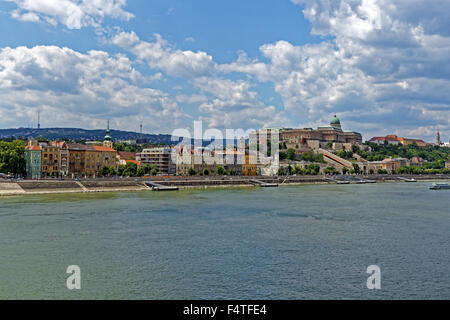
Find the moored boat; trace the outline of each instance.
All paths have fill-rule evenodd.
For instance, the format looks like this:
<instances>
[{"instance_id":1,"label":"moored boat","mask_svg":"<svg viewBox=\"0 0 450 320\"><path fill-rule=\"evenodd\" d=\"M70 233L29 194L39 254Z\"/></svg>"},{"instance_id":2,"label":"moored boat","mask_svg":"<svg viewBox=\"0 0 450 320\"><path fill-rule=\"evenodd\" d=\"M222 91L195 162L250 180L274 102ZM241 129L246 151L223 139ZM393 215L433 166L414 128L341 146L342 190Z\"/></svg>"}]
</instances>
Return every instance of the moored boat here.
<instances>
[{"instance_id":1,"label":"moored boat","mask_svg":"<svg viewBox=\"0 0 450 320\"><path fill-rule=\"evenodd\" d=\"M443 190L450 189L450 184L446 183L436 183L432 184L429 188L429 189L434 190Z\"/></svg>"}]
</instances>

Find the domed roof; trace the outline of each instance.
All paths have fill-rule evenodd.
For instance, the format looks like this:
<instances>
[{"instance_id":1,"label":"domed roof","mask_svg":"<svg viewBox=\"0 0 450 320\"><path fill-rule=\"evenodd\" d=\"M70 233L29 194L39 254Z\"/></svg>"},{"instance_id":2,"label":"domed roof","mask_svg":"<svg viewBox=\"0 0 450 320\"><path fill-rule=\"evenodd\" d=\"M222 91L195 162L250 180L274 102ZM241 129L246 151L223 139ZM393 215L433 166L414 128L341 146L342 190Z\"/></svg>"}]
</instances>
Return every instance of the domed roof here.
<instances>
[{"instance_id":1,"label":"domed roof","mask_svg":"<svg viewBox=\"0 0 450 320\"><path fill-rule=\"evenodd\" d=\"M336 115L334 115L334 116L330 123L331 125L336 124L340 124L340 122L339 117L338 119Z\"/></svg>"}]
</instances>

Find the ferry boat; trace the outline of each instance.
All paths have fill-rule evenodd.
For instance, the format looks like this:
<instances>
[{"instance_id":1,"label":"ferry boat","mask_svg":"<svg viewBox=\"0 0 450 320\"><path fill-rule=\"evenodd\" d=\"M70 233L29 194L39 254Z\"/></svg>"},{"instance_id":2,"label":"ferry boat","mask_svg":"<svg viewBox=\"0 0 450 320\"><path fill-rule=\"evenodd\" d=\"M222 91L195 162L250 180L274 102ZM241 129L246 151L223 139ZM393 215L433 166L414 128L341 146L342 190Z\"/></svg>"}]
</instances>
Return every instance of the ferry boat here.
<instances>
[{"instance_id":1,"label":"ferry boat","mask_svg":"<svg viewBox=\"0 0 450 320\"><path fill-rule=\"evenodd\" d=\"M439 190L450 189L450 184L446 183L436 183L432 184L429 188L429 189L434 190Z\"/></svg>"}]
</instances>

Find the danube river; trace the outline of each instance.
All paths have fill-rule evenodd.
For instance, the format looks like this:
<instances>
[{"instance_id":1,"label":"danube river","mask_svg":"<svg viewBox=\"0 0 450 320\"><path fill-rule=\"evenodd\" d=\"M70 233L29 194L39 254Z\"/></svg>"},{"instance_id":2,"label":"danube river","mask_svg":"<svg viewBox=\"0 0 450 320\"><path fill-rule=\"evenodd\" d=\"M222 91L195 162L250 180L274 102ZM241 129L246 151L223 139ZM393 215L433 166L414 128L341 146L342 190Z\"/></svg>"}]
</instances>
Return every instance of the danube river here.
<instances>
[{"instance_id":1,"label":"danube river","mask_svg":"<svg viewBox=\"0 0 450 320\"><path fill-rule=\"evenodd\" d=\"M272 188L243 188L192 190L165 193L145 192L49 195L0 198L0 299L242 299L424 299L450 299L450 191L428 191L428 183L379 183L363 185L309 185ZM81 269L81 290L68 290L66 285L68 265L78 265ZM381 290L369 290L366 285L369 265L378 265L381 270Z\"/></svg>"}]
</instances>

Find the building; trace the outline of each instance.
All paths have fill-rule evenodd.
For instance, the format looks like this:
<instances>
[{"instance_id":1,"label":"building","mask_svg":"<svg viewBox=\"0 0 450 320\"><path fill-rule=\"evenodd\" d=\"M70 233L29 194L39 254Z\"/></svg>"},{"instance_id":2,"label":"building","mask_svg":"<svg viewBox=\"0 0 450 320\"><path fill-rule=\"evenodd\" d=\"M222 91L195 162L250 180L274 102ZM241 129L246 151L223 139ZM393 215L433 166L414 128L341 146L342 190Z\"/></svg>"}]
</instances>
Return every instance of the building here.
<instances>
[{"instance_id":1,"label":"building","mask_svg":"<svg viewBox=\"0 0 450 320\"><path fill-rule=\"evenodd\" d=\"M316 129L308 128L285 128L277 129L279 136L279 143L288 149L291 148L300 154L309 151L316 150L320 148L327 148L330 143L341 148L343 144L348 144L350 147L354 144L362 144L362 135L359 133L351 131L343 131L339 120L336 115L331 120L329 126L323 126ZM250 134L249 139L250 145L264 143L261 138L261 136L270 141L275 129L262 129Z\"/></svg>"},{"instance_id":2,"label":"building","mask_svg":"<svg viewBox=\"0 0 450 320\"><path fill-rule=\"evenodd\" d=\"M138 154L140 161L141 165L148 164L154 166L158 169L158 173L167 175L176 173L176 163L172 159L172 154L174 151L174 149L167 147L157 147L153 148L145 149L140 153Z\"/></svg>"},{"instance_id":3,"label":"building","mask_svg":"<svg viewBox=\"0 0 450 320\"><path fill-rule=\"evenodd\" d=\"M69 176L76 177L82 177L86 174L85 170L86 152L86 145L78 144L73 144L69 143L67 145L69 152L69 168L68 172Z\"/></svg>"},{"instance_id":4,"label":"building","mask_svg":"<svg viewBox=\"0 0 450 320\"><path fill-rule=\"evenodd\" d=\"M46 143L40 143L41 148L42 152L41 175L43 178L52 177L56 177L60 175L59 169L60 157L60 151L59 146Z\"/></svg>"},{"instance_id":5,"label":"building","mask_svg":"<svg viewBox=\"0 0 450 320\"><path fill-rule=\"evenodd\" d=\"M109 119L107 122L106 134L103 142L103 146L111 148L113 147L112 137L111 137L109 125Z\"/></svg>"},{"instance_id":6,"label":"building","mask_svg":"<svg viewBox=\"0 0 450 320\"><path fill-rule=\"evenodd\" d=\"M408 159L404 158L387 158L382 161L383 165L383 169L384 169L391 173L391 172L395 171L396 172L402 167L410 166L410 162Z\"/></svg>"},{"instance_id":7,"label":"building","mask_svg":"<svg viewBox=\"0 0 450 320\"><path fill-rule=\"evenodd\" d=\"M285 144L287 149L291 148L303 152L319 149L317 148L326 148L330 143L351 144L362 144L362 135L359 133L351 131L343 131L339 120L336 115L331 119L329 126L325 126L319 127L315 130L311 128L295 129L284 129L280 130L280 143Z\"/></svg>"},{"instance_id":8,"label":"building","mask_svg":"<svg viewBox=\"0 0 450 320\"><path fill-rule=\"evenodd\" d=\"M215 151L214 155L216 160L216 165L222 165L227 172L232 172L236 175L242 175L242 165L245 159L245 155L241 152L236 150L227 149L223 150Z\"/></svg>"},{"instance_id":9,"label":"building","mask_svg":"<svg viewBox=\"0 0 450 320\"><path fill-rule=\"evenodd\" d=\"M242 165L242 175L247 176L256 176L257 174L257 168L256 159L256 155L245 154L244 162Z\"/></svg>"},{"instance_id":10,"label":"building","mask_svg":"<svg viewBox=\"0 0 450 320\"><path fill-rule=\"evenodd\" d=\"M410 166L422 166L423 164L423 163L427 162L427 161L420 157L412 157L410 160Z\"/></svg>"},{"instance_id":11,"label":"building","mask_svg":"<svg viewBox=\"0 0 450 320\"><path fill-rule=\"evenodd\" d=\"M445 167L446 169L450 169L450 160L448 160L447 162L446 160Z\"/></svg>"},{"instance_id":12,"label":"building","mask_svg":"<svg viewBox=\"0 0 450 320\"><path fill-rule=\"evenodd\" d=\"M384 137L374 137L369 140L369 142L372 142L381 145L385 144L389 144L398 145L402 143L396 135L388 135Z\"/></svg>"},{"instance_id":13,"label":"building","mask_svg":"<svg viewBox=\"0 0 450 320\"><path fill-rule=\"evenodd\" d=\"M118 163L120 165L126 165L127 161L130 160L137 160L137 156L135 152L131 152L117 151Z\"/></svg>"},{"instance_id":14,"label":"building","mask_svg":"<svg viewBox=\"0 0 450 320\"><path fill-rule=\"evenodd\" d=\"M59 176L66 176L68 175L69 165L69 151L66 142L62 141L52 141L49 143L53 146L57 147L59 151Z\"/></svg>"},{"instance_id":15,"label":"building","mask_svg":"<svg viewBox=\"0 0 450 320\"><path fill-rule=\"evenodd\" d=\"M29 179L40 179L41 177L42 155L42 148L38 145L34 145L31 143L25 147L26 170L26 177Z\"/></svg>"},{"instance_id":16,"label":"building","mask_svg":"<svg viewBox=\"0 0 450 320\"><path fill-rule=\"evenodd\" d=\"M389 173L398 172L398 170L402 167L410 166L413 165L409 159L403 158L387 158L382 161L377 161L365 162L364 164L365 168L364 173L368 173L371 171L375 172L373 173L378 173L379 170L384 170ZM413 164L416 165L418 164Z\"/></svg>"},{"instance_id":17,"label":"building","mask_svg":"<svg viewBox=\"0 0 450 320\"><path fill-rule=\"evenodd\" d=\"M202 148L194 148L190 146L184 146L177 150L176 161L176 175L189 175L191 169L195 171L196 175L202 173L206 170L208 170L210 174L214 173L216 169L216 159L213 151Z\"/></svg>"},{"instance_id":18,"label":"building","mask_svg":"<svg viewBox=\"0 0 450 320\"><path fill-rule=\"evenodd\" d=\"M376 144L382 145L387 144L400 145L410 145L415 143L416 144L421 147L423 147L427 146L427 143L422 140L418 139L414 139L399 137L396 135L388 135L384 137L374 137L369 140L369 142L378 143Z\"/></svg>"},{"instance_id":19,"label":"building","mask_svg":"<svg viewBox=\"0 0 450 320\"><path fill-rule=\"evenodd\" d=\"M436 138L436 145L439 146L443 145L443 142L441 140L439 129L437 129Z\"/></svg>"},{"instance_id":20,"label":"building","mask_svg":"<svg viewBox=\"0 0 450 320\"><path fill-rule=\"evenodd\" d=\"M420 139L415 139L403 138L399 138L401 139L400 141L403 145L407 146L408 145L415 144L420 147L426 147L428 144L422 140Z\"/></svg>"},{"instance_id":21,"label":"building","mask_svg":"<svg viewBox=\"0 0 450 320\"><path fill-rule=\"evenodd\" d=\"M78 177L92 177L98 175L102 167L113 167L116 171L118 168L117 151L108 146L102 146L75 144L66 144L69 152L69 168L68 172L69 176Z\"/></svg>"},{"instance_id":22,"label":"building","mask_svg":"<svg viewBox=\"0 0 450 320\"><path fill-rule=\"evenodd\" d=\"M116 150L110 147L106 146L93 146L94 149L97 154L97 158L96 167L98 172L102 167L106 166L108 167L112 167L116 170L118 169L117 152Z\"/></svg>"}]
</instances>

